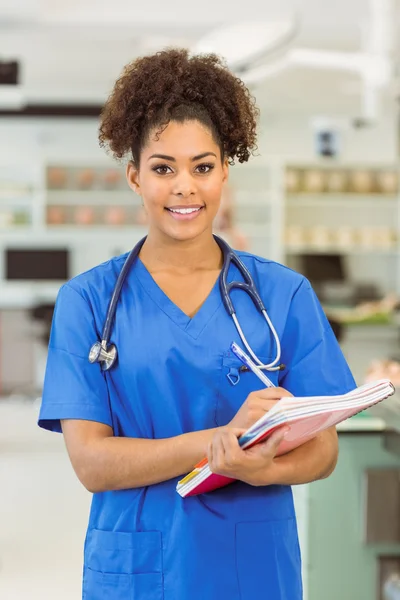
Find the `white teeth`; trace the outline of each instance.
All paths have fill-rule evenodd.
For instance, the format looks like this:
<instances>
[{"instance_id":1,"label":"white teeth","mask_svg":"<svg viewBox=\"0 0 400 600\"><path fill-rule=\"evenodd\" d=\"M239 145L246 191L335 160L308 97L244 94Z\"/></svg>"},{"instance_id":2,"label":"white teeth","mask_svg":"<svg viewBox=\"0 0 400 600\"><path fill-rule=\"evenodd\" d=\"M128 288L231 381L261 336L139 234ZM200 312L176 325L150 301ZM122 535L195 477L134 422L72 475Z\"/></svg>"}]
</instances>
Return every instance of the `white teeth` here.
<instances>
[{"instance_id":1,"label":"white teeth","mask_svg":"<svg viewBox=\"0 0 400 600\"><path fill-rule=\"evenodd\" d=\"M199 211L201 209L199 208L192 208L176 209L172 209L171 207L170 211L173 212L181 214L188 214Z\"/></svg>"}]
</instances>

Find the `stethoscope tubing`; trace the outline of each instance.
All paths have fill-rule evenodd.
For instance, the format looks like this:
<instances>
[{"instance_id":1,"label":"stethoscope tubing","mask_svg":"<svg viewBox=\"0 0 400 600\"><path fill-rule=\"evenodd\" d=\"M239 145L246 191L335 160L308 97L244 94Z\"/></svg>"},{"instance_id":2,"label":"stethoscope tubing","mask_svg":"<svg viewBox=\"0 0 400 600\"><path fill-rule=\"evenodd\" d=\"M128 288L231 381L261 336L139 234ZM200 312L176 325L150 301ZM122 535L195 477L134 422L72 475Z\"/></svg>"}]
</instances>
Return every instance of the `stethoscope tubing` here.
<instances>
[{"instance_id":1,"label":"stethoscope tubing","mask_svg":"<svg viewBox=\"0 0 400 600\"><path fill-rule=\"evenodd\" d=\"M242 342L259 368L271 371L280 370L285 366L277 364L281 357L281 347L279 338L255 285L249 270L225 241L215 235L213 235L223 254L223 265L219 280L221 297L226 310L233 320ZM251 298L255 306L265 319L272 333L276 346L276 358L271 363L263 364L255 354L248 342L239 323L230 293L235 288L246 292ZM117 307L125 280L138 256L143 245L147 238L147 236L139 241L130 252L119 275L107 309L106 319L103 327L101 343L97 342L92 346L89 356L90 362L100 362L104 371L112 367L116 360L117 352L115 345L111 345L109 349L112 328L114 324ZM236 266L244 281L237 281L227 282L228 274L231 263Z\"/></svg>"}]
</instances>

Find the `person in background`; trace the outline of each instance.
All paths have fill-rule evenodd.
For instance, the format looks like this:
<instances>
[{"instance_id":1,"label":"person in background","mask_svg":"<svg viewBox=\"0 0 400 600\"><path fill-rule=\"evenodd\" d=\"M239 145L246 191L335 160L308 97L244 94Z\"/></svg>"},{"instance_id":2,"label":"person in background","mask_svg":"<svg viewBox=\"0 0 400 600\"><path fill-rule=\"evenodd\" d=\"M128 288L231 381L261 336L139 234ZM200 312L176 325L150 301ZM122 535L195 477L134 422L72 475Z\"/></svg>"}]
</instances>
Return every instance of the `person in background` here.
<instances>
[{"instance_id":1,"label":"person in background","mask_svg":"<svg viewBox=\"0 0 400 600\"><path fill-rule=\"evenodd\" d=\"M214 226L217 232L223 236L234 249L244 251L248 250L249 242L246 236L241 231L235 216L234 197L234 193L232 189L229 185L225 185L221 198L221 202L220 207L214 222Z\"/></svg>"}]
</instances>

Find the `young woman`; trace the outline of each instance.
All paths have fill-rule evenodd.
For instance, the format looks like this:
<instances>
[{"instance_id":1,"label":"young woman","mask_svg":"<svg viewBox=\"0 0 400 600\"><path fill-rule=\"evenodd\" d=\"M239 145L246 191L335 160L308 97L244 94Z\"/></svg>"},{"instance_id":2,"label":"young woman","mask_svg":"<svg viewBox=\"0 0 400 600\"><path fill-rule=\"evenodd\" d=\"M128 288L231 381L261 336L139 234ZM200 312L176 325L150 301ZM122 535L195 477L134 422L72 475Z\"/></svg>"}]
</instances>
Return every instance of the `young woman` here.
<instances>
[{"instance_id":1,"label":"young woman","mask_svg":"<svg viewBox=\"0 0 400 600\"><path fill-rule=\"evenodd\" d=\"M63 433L72 464L83 485L94 494L85 546L83 596L87 600L235 600L301 600L301 565L291 485L327 477L335 467L338 449L336 429L329 430L285 456L274 456L285 431L281 430L264 443L242 452L236 438L284 395L336 394L348 391L356 386L327 320L307 279L279 264L244 252L237 254L250 273L281 341L283 370L266 371L277 387L264 389L253 373L240 371L240 363L230 351L232 341L241 342L235 325L224 306L218 282L224 261L221 249L211 230L232 161L247 162L255 146L258 111L248 90L215 55L191 56L186 50L172 49L138 59L126 67L105 106L100 125L100 144L109 148L118 159L128 154L127 182L141 196L148 218L148 234L127 274L118 302L110 342L118 348L117 363L109 370L87 360L91 347L101 336L112 293L128 255L119 256L69 281L60 291L55 310L39 425ZM278 346L266 322L244 290L234 289L231 293L241 327L252 348L264 364L274 363ZM212 470L239 479L230 486L184 500L176 493L176 482L207 454ZM229 264L228 281L244 279L236 264Z\"/></svg>"}]
</instances>

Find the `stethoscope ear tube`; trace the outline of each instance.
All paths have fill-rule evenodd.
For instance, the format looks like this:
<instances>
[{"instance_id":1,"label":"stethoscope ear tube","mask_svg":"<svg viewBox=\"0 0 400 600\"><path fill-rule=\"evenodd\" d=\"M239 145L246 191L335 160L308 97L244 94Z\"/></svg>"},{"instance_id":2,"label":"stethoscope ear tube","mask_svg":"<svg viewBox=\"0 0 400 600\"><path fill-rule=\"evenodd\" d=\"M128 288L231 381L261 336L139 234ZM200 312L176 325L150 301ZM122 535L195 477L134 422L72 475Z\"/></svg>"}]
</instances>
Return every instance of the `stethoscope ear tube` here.
<instances>
[{"instance_id":1,"label":"stethoscope ear tube","mask_svg":"<svg viewBox=\"0 0 400 600\"><path fill-rule=\"evenodd\" d=\"M255 286L251 274L247 268L226 242L216 236L214 236L223 253L223 265L219 282L221 295L225 308L230 316L236 313L230 294L231 290L235 288L245 291L252 299L257 309L261 312L266 310ZM230 264L234 264L238 269L244 281L227 282Z\"/></svg>"},{"instance_id":2,"label":"stethoscope ear tube","mask_svg":"<svg viewBox=\"0 0 400 600\"><path fill-rule=\"evenodd\" d=\"M251 275L248 269L225 241L214 235L215 240L223 253L223 265L219 280L222 301L228 314L232 317L237 330L244 345L259 368L271 371L283 370L285 366L281 364L276 366L281 356L281 350L279 338L255 286ZM238 321L233 303L230 297L230 291L235 288L243 290L251 297L256 307L264 317L271 331L276 344L276 357L274 361L264 365L255 354L248 343ZM129 254L118 277L107 311L101 341L96 341L92 346L89 353L89 363L100 363L102 370L107 371L114 365L117 359L117 349L115 345L110 343L111 330L114 323L117 307L121 294L122 288L135 260L138 256L147 236L138 242ZM229 269L231 262L236 266L245 281L227 281Z\"/></svg>"},{"instance_id":3,"label":"stethoscope ear tube","mask_svg":"<svg viewBox=\"0 0 400 600\"><path fill-rule=\"evenodd\" d=\"M221 295L225 308L232 318L243 344L260 369L272 371L282 370L285 365L277 365L281 356L281 348L279 338L260 296L256 288L252 277L248 269L225 241L216 236L213 236L223 252L223 265L219 281ZM275 360L268 364L263 364L258 358L247 341L238 321L233 303L230 297L230 291L235 288L240 289L246 292L251 298L255 306L264 317L270 329L276 345L276 356ZM228 282L227 280L229 269L231 263L236 266L244 281L238 281Z\"/></svg>"},{"instance_id":4,"label":"stethoscope ear tube","mask_svg":"<svg viewBox=\"0 0 400 600\"><path fill-rule=\"evenodd\" d=\"M111 330L115 317L117 305L121 295L122 288L126 278L129 273L134 262L138 256L147 236L139 241L131 251L127 258L119 275L108 307L106 319L102 335L102 341L105 341L107 346L110 339Z\"/></svg>"},{"instance_id":5,"label":"stethoscope ear tube","mask_svg":"<svg viewBox=\"0 0 400 600\"><path fill-rule=\"evenodd\" d=\"M118 277L107 311L106 319L102 335L102 342L96 341L92 346L89 353L89 363L100 363L102 371L107 371L114 365L117 359L117 349L115 345L109 343L110 339L111 329L113 325L115 317L117 305L121 295L121 291L124 284L125 280L145 241L147 236L139 241L131 251L128 256Z\"/></svg>"}]
</instances>

